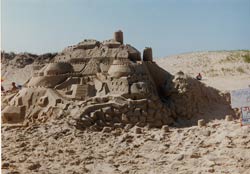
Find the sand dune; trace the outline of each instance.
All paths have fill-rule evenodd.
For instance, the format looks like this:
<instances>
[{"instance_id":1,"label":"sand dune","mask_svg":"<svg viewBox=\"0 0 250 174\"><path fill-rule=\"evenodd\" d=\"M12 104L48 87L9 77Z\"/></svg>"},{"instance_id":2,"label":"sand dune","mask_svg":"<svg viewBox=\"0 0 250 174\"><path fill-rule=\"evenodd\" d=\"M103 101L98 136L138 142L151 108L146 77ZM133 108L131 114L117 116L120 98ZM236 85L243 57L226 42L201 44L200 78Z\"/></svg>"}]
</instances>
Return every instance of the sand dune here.
<instances>
[{"instance_id":1,"label":"sand dune","mask_svg":"<svg viewBox=\"0 0 250 174\"><path fill-rule=\"evenodd\" d=\"M181 70L185 73L193 77L194 77L199 73L203 74L203 78L202 82L208 85L216 88L223 91L227 91L235 89L247 88L250 83L250 63L246 63L244 60L244 56L250 54L249 51L215 51L213 52L200 52L183 54L174 56L170 56L165 58L157 59L155 60L157 64L171 73L174 74Z\"/></svg>"}]
</instances>

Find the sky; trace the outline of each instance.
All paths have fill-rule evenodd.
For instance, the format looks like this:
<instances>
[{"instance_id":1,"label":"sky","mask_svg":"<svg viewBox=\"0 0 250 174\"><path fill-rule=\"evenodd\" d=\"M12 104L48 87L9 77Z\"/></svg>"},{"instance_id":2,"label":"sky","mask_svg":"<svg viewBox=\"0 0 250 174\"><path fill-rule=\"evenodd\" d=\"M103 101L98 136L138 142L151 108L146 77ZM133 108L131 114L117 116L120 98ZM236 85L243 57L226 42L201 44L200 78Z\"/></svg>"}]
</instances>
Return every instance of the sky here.
<instances>
[{"instance_id":1,"label":"sky","mask_svg":"<svg viewBox=\"0 0 250 174\"><path fill-rule=\"evenodd\" d=\"M124 42L133 46L142 52L145 47L152 47L154 58L163 57L182 53L200 51L227 50L250 49L250 0L125 0L21 0L1 0L1 44L2 50L17 52L29 52L39 54L50 52L58 52L70 45L73 45L85 39L95 39L100 41L112 38L115 31L122 30L124 34Z\"/></svg>"}]
</instances>

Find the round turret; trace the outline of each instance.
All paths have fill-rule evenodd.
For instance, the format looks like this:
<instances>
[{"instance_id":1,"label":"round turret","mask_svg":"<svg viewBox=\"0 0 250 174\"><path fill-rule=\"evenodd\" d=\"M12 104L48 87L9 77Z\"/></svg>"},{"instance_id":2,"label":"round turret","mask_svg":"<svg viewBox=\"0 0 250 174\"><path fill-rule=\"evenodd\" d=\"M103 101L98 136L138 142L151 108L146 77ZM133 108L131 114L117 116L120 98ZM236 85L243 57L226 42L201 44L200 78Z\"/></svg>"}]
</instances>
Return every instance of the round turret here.
<instances>
[{"instance_id":1,"label":"round turret","mask_svg":"<svg viewBox=\"0 0 250 174\"><path fill-rule=\"evenodd\" d=\"M123 43L123 32L120 30L114 33L114 40L121 43L122 45Z\"/></svg>"}]
</instances>

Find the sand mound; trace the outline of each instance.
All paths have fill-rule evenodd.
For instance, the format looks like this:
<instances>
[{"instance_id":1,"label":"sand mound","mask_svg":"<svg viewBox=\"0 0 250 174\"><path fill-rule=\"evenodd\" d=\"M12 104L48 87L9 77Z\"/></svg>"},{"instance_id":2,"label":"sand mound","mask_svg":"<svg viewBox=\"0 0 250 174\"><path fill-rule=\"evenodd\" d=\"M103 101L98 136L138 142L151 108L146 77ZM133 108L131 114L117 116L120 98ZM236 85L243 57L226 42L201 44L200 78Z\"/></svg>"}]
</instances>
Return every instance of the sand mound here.
<instances>
[{"instance_id":1,"label":"sand mound","mask_svg":"<svg viewBox=\"0 0 250 174\"><path fill-rule=\"evenodd\" d=\"M173 107L178 120L182 126L186 125L195 125L198 119L204 119L208 121L215 119L223 119L225 115L235 115L235 112L231 109L230 102L229 93L223 93L214 88L207 86L199 81L184 74L185 73L179 72L173 80L174 89L175 91L170 97L172 101L172 105L170 105L170 108Z\"/></svg>"},{"instance_id":2,"label":"sand mound","mask_svg":"<svg viewBox=\"0 0 250 174\"><path fill-rule=\"evenodd\" d=\"M90 128L93 130L101 130L105 127L123 127L127 125L133 125L153 127L162 127L162 125L169 125L179 120L188 120L198 118L203 113L207 113L212 110L217 106L223 106L225 114L234 114L225 96L214 89L206 86L200 82L180 72L174 76L167 72L152 61L152 48L145 48L142 61L140 57L140 52L130 45L125 45L115 37L114 39L102 42L94 40L86 40L76 45L67 48L53 58L53 62L46 64L35 71L33 76L25 83L23 89L17 92L17 94L5 97L3 101L3 123L12 123L23 122L28 125L39 122L45 122L49 119L58 114L62 117L67 118L68 122L78 128ZM17 58L7 58L12 61L16 59L24 65L32 63L34 55L26 54L21 56L24 60ZM122 31L117 34L122 36ZM52 55L46 57L51 58Z\"/></svg>"}]
</instances>

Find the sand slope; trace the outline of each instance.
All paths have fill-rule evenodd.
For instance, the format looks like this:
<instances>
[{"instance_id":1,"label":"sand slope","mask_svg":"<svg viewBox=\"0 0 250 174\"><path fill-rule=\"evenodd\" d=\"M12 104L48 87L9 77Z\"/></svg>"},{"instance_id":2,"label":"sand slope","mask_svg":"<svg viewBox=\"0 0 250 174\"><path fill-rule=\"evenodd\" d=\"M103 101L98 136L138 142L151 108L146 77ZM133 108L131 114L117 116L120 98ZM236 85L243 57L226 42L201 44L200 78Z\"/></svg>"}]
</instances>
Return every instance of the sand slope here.
<instances>
[{"instance_id":1,"label":"sand slope","mask_svg":"<svg viewBox=\"0 0 250 174\"><path fill-rule=\"evenodd\" d=\"M215 51L213 52L200 52L183 54L174 56L170 56L165 58L157 59L155 60L157 64L171 73L174 74L181 70L185 73L191 75L189 76L195 77L199 72L202 74L203 78L202 82L208 85L216 88L220 90L226 91L235 89L246 88L250 83L250 63L246 63L244 60L244 56L250 54L250 51Z\"/></svg>"}]
</instances>

